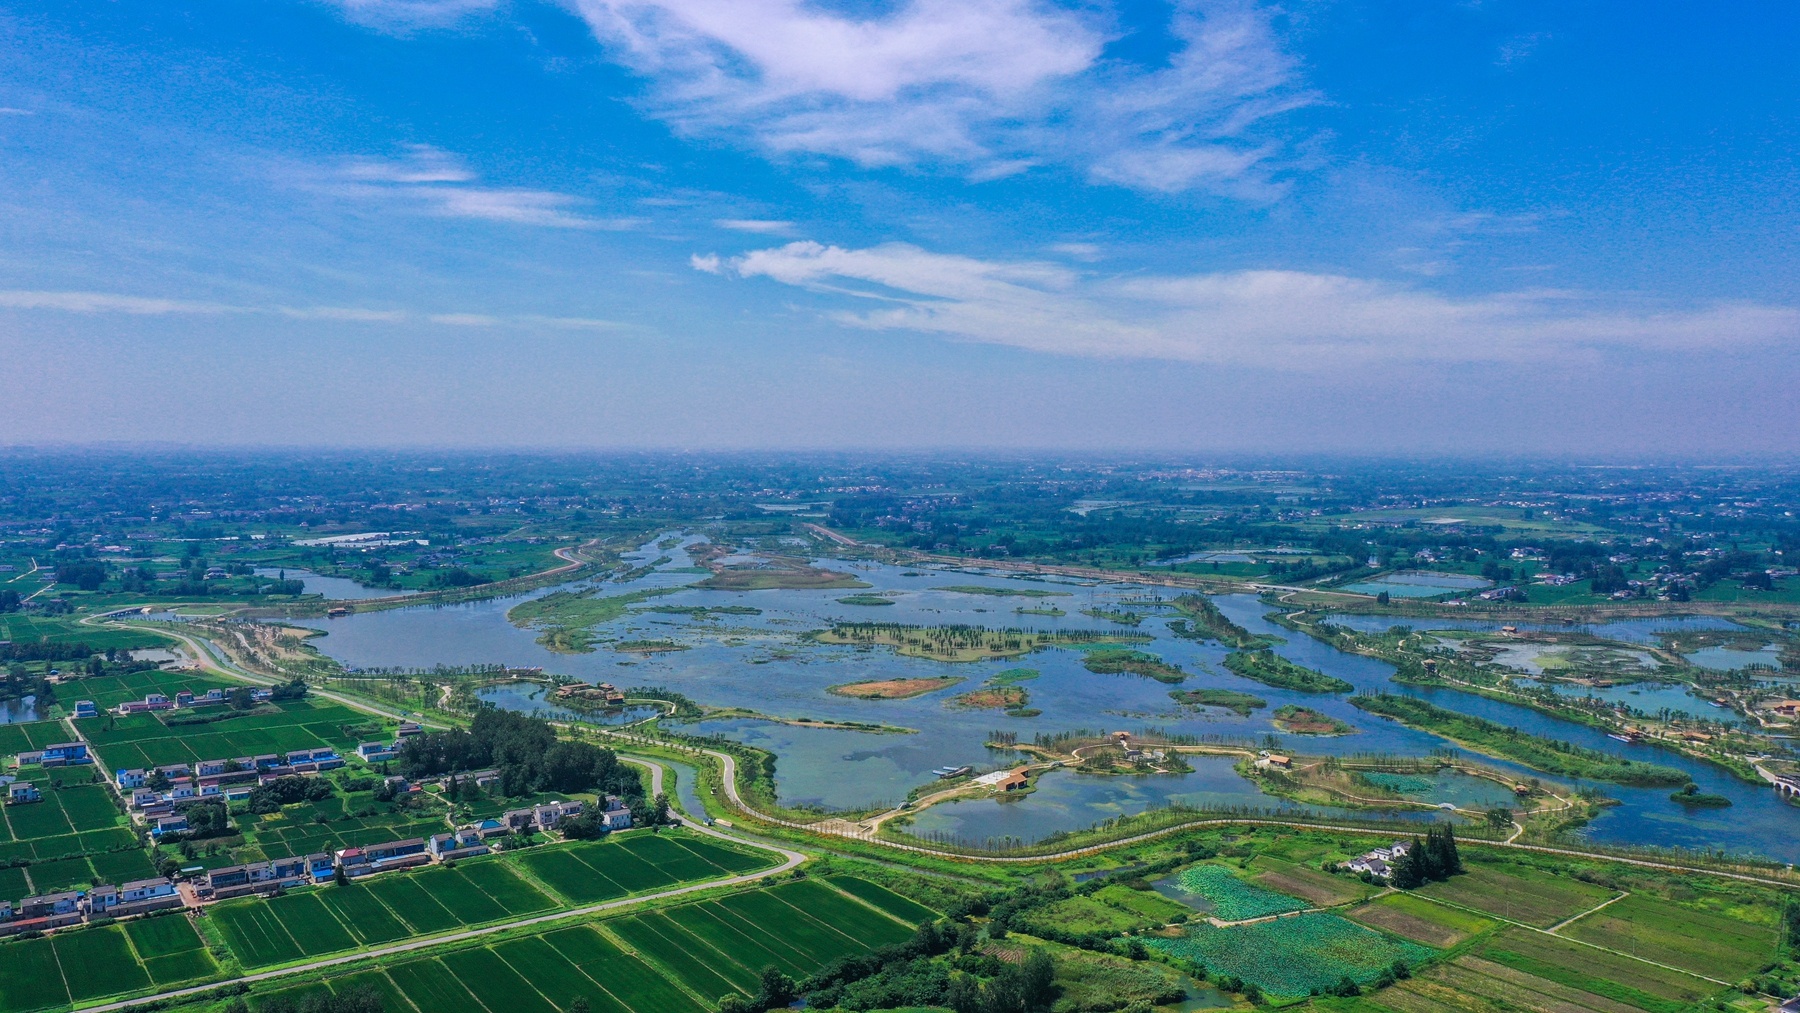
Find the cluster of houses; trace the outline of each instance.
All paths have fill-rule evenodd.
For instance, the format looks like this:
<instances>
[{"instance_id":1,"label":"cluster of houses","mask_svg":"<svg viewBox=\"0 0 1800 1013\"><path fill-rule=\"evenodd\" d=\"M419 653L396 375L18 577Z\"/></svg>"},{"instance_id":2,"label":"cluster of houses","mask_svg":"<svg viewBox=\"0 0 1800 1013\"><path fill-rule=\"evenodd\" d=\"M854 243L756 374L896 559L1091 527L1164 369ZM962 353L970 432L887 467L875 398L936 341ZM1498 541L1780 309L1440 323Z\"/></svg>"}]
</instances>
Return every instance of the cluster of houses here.
<instances>
[{"instance_id":1,"label":"cluster of houses","mask_svg":"<svg viewBox=\"0 0 1800 1013\"><path fill-rule=\"evenodd\" d=\"M564 801L509 811L500 816L428 838L411 838L380 844L345 848L332 853L324 852L220 868L206 872L196 891L202 899L217 900L333 881L340 875L353 879L379 873L485 854L491 850L488 841L497 836L550 830L566 819L584 813L585 802ZM602 807L602 823L609 830L627 829L632 825L630 813L618 797L607 796Z\"/></svg>"},{"instance_id":2,"label":"cluster of houses","mask_svg":"<svg viewBox=\"0 0 1800 1013\"><path fill-rule=\"evenodd\" d=\"M378 763L395 759L399 756L401 748L407 738L421 734L423 730L419 724L403 721L398 728L395 740L391 742L364 742L357 746L357 756L366 763Z\"/></svg>"},{"instance_id":3,"label":"cluster of houses","mask_svg":"<svg viewBox=\"0 0 1800 1013\"><path fill-rule=\"evenodd\" d=\"M426 840L426 851L439 861L485 854L491 850L487 843L490 839L520 833L550 831L566 818L582 815L586 805L579 801L564 801L507 811L500 816L465 825L450 833L436 835ZM602 827L608 831L628 829L632 826L631 812L618 796L604 796L599 813Z\"/></svg>"},{"instance_id":4,"label":"cluster of houses","mask_svg":"<svg viewBox=\"0 0 1800 1013\"><path fill-rule=\"evenodd\" d=\"M1347 862L1344 867L1350 871L1360 874L1366 873L1375 878L1385 880L1392 875L1392 864L1406 854L1413 847L1410 841L1397 841L1388 846L1376 848Z\"/></svg>"},{"instance_id":5,"label":"cluster of houses","mask_svg":"<svg viewBox=\"0 0 1800 1013\"><path fill-rule=\"evenodd\" d=\"M345 762L328 746L273 754L201 761L195 765L177 764L147 769L139 768L115 770L114 780L134 816L151 827L152 835L160 837L186 832L188 825L181 811L194 804L213 801L228 802L247 800L252 789L281 777L319 773L345 766ZM167 781L167 788L150 788L151 781Z\"/></svg>"},{"instance_id":6,"label":"cluster of houses","mask_svg":"<svg viewBox=\"0 0 1800 1013\"><path fill-rule=\"evenodd\" d=\"M16 904L10 901L0 901L0 937L35 931L40 932L102 918L117 918L181 906L183 902L174 884L167 878L157 877L125 883L121 886L97 885L86 891L71 891L26 898Z\"/></svg>"},{"instance_id":7,"label":"cluster of houses","mask_svg":"<svg viewBox=\"0 0 1800 1013\"><path fill-rule=\"evenodd\" d=\"M230 691L215 687L198 694L186 690L178 691L173 699L162 693L149 693L143 699L120 702L114 711L121 716L143 713L151 713L177 709L202 708L227 705L232 697ZM264 687L251 690L252 699L257 703L266 702L272 698L272 691ZM76 717L91 716L80 713L81 704L92 702L82 701L77 704Z\"/></svg>"}]
</instances>

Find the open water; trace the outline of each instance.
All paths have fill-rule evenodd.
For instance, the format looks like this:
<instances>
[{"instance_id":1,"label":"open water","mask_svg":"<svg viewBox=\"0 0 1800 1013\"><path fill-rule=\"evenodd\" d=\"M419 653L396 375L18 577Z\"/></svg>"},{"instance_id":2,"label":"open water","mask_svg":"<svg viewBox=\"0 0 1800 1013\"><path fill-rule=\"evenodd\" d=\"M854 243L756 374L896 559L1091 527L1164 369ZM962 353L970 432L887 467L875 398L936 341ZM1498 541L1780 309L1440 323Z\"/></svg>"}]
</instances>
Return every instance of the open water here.
<instances>
[{"instance_id":1,"label":"open water","mask_svg":"<svg viewBox=\"0 0 1800 1013\"><path fill-rule=\"evenodd\" d=\"M702 578L683 549L658 550L653 543L634 555L642 563L666 555L673 561L630 583L605 583L603 595L649 588L675 588L598 631L609 640L674 639L689 649L646 657L615 652L603 643L591 654L554 655L504 617L517 598L300 620L330 633L313 643L350 667L506 663L622 686L666 686L705 704L744 707L768 715L882 723L914 730L908 734L812 729L753 719L714 720L693 726L775 751L777 790L785 803L842 810L898 801L913 787L932 781L932 768L967 764L990 770L1019 761L1018 754L984 747L996 730L1020 737L1082 729L1167 732L1255 741L1273 733L1285 748L1309 753L1423 755L1448 747L1442 739L1354 709L1340 696L1293 693L1243 679L1223 668L1224 647L1177 637L1167 627L1175 612L1156 604L1158 589L828 560L817 562L873 585L860 590L713 591L684 586ZM1346 653L1267 622L1265 605L1248 595L1214 599L1225 613L1250 631L1284 638L1277 653L1355 684L1358 692L1401 692L1541 735L1681 769L1705 791L1732 797L1734 808L1687 812L1667 798L1669 790L1596 785L1619 800L1584 832L1595 841L1726 849L1800 861L1800 810L1715 768L1648 745L1617 742L1599 731L1454 690L1399 687L1385 662ZM1084 669L1079 650L1050 648L1022 658L963 664L902 657L887 649L803 643L801 634L846 621L1135 632L1153 638L1140 646L1191 673L1183 688L1228 688L1251 693L1269 702L1250 716L1177 706L1163 683L1130 675L1097 675ZM1055 771L1028 797L933 807L916 817L913 830L968 839L1015 838L1026 842L1172 801L1269 807L1282 805L1230 771L1230 761L1195 757L1193 774L1103 777ZM952 698L1004 670L1037 669L1039 678L1020 683L1041 715L1029 718L958 707ZM962 683L910 700L858 700L829 694L826 687L850 681L947 675ZM1349 722L1358 732L1333 738L1289 736L1274 729L1268 715L1288 702L1302 704ZM1630 643L1647 644L1662 630L1734 628L1723 620L1638 620L1581 628ZM1455 777L1434 785L1423 801L1469 804L1488 788ZM759 615L698 616L649 612L649 606L754 606ZM1000 597L941 590L952 585L1057 592L1051 597ZM1377 631L1408 620L1350 615L1335 621ZM1134 611L1142 620L1133 628L1082 613L1086 610ZM889 594L893 606L857 606L837 601L852 594ZM527 692L494 701L527 712L545 705ZM1413 621L1420 628L1491 628L1498 623ZM1060 610L1062 616L1021 614L1019 608ZM1498 761L1482 761L1524 776L1532 772Z\"/></svg>"}]
</instances>

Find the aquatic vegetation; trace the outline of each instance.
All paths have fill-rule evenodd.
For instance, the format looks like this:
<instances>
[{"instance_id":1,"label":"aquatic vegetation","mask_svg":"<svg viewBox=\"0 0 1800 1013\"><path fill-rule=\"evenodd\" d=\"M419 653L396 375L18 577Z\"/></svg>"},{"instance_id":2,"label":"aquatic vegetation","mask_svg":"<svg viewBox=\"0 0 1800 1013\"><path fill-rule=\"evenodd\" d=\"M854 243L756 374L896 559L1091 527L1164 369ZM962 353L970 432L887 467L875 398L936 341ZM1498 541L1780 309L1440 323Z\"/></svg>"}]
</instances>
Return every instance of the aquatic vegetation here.
<instances>
[{"instance_id":1,"label":"aquatic vegetation","mask_svg":"<svg viewBox=\"0 0 1800 1013\"><path fill-rule=\"evenodd\" d=\"M1432 957L1435 952L1417 944L1395 939L1330 913L1309 913L1252 925L1221 928L1205 925L1190 925L1181 939L1148 939L1145 944L1175 956L1199 962L1215 975L1237 977L1278 995L1303 996L1315 989L1325 991L1347 977L1360 983L1371 982L1398 959L1414 966Z\"/></svg>"},{"instance_id":2,"label":"aquatic vegetation","mask_svg":"<svg viewBox=\"0 0 1800 1013\"><path fill-rule=\"evenodd\" d=\"M1226 867L1210 864L1199 864L1184 869L1162 882L1176 891L1207 901L1211 914L1223 921L1235 921L1300 910L1308 906L1305 902L1293 897L1259 887L1235 875Z\"/></svg>"}]
</instances>

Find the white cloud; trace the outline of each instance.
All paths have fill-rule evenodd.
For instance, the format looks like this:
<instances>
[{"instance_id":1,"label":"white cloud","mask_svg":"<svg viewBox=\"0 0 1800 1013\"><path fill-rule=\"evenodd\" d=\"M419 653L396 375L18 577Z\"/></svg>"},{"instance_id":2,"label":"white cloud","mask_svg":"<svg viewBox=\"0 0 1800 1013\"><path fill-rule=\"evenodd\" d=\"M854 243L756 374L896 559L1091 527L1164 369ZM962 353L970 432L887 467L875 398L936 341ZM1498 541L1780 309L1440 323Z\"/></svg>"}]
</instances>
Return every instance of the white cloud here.
<instances>
[{"instance_id":1,"label":"white cloud","mask_svg":"<svg viewBox=\"0 0 1800 1013\"><path fill-rule=\"evenodd\" d=\"M1800 338L1800 312L1790 307L1727 301L1678 308L1545 289L1459 297L1376 280L1295 271L1259 270L1116 280L1083 276L1055 264L987 261L894 244L859 250L799 242L753 252L714 266L714 270L873 301L873 310L833 314L846 324L873 329L905 329L1062 355L1252 364L1303 370L1357 362L1417 362L1528 361L1590 356L1599 352L1700 352Z\"/></svg>"},{"instance_id":2,"label":"white cloud","mask_svg":"<svg viewBox=\"0 0 1800 1013\"><path fill-rule=\"evenodd\" d=\"M0 308L94 314L171 315L267 314L298 320L374 324L397 324L420 323L457 327L548 327L567 330L635 330L637 326L598 318L535 314L504 316L465 312L418 312L401 309L373 309L358 307L311 306L306 307L238 305L202 301L79 291L0 290Z\"/></svg>"},{"instance_id":3,"label":"white cloud","mask_svg":"<svg viewBox=\"0 0 1800 1013\"><path fill-rule=\"evenodd\" d=\"M716 219L714 224L724 229L760 234L786 234L793 230L793 222L780 220L750 219Z\"/></svg>"},{"instance_id":4,"label":"white cloud","mask_svg":"<svg viewBox=\"0 0 1800 1013\"><path fill-rule=\"evenodd\" d=\"M1313 99L1294 85L1295 62L1281 51L1265 15L1242 0L1180 0L1167 27L1174 51L1160 63L1127 62L1102 56L1114 33L1090 10L1062 6L1053 0L899 0L884 12L854 17L805 0L573 0L601 40L627 65L651 82L650 111L690 134L740 137L774 155L816 154L845 158L866 166L949 165L975 178L994 178L1047 162L1073 165L1096 180L1160 192L1204 188L1253 196L1271 194L1263 165L1278 152L1275 142L1251 138L1258 121Z\"/></svg>"},{"instance_id":5,"label":"white cloud","mask_svg":"<svg viewBox=\"0 0 1800 1013\"><path fill-rule=\"evenodd\" d=\"M695 254L690 256L690 265L695 269L706 273L719 274L723 271L721 259L717 254L709 254L703 255Z\"/></svg>"},{"instance_id":6,"label":"white cloud","mask_svg":"<svg viewBox=\"0 0 1800 1013\"><path fill-rule=\"evenodd\" d=\"M428 145L410 145L398 159L359 157L325 170L310 167L286 173L302 186L350 198L392 202L432 216L472 219L542 227L581 229L630 229L642 224L641 218L596 218L578 212L588 201L577 196L544 190L480 185L479 176L454 155Z\"/></svg>"},{"instance_id":7,"label":"white cloud","mask_svg":"<svg viewBox=\"0 0 1800 1013\"><path fill-rule=\"evenodd\" d=\"M6 106L0 106L0 115L9 116L31 116L36 115L35 111L21 108Z\"/></svg>"},{"instance_id":8,"label":"white cloud","mask_svg":"<svg viewBox=\"0 0 1800 1013\"><path fill-rule=\"evenodd\" d=\"M80 313L122 313L134 315L206 314L243 312L239 307L199 301L135 296L81 291L52 291L0 290L0 307L20 309L44 309Z\"/></svg>"}]
</instances>

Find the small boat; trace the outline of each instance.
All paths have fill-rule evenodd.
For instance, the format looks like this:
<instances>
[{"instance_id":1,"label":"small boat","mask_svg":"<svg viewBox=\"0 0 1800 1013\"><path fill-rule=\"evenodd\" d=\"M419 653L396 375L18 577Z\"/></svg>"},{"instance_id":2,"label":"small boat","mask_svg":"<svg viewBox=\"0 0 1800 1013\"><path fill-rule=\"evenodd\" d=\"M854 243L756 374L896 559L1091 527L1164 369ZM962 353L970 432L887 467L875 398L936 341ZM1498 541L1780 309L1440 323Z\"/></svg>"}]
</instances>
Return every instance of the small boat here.
<instances>
[{"instance_id":1,"label":"small boat","mask_svg":"<svg viewBox=\"0 0 1800 1013\"><path fill-rule=\"evenodd\" d=\"M1630 743L1637 741L1632 737L1627 735L1615 733L1607 733L1607 737L1613 739L1623 742Z\"/></svg>"}]
</instances>

